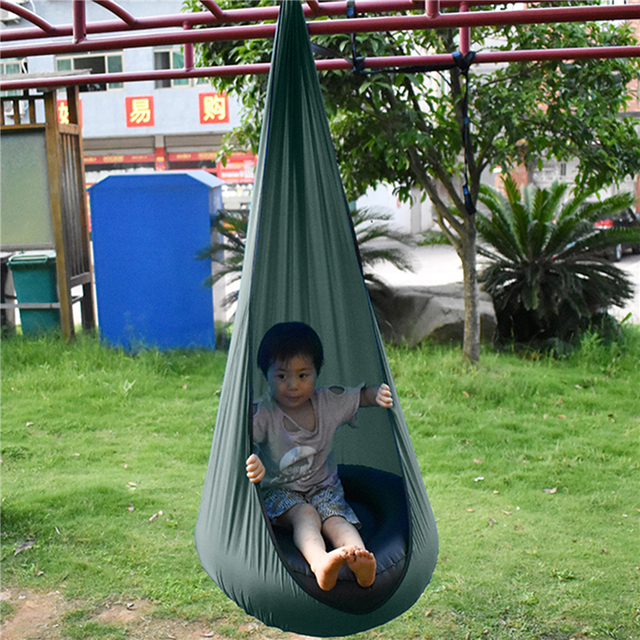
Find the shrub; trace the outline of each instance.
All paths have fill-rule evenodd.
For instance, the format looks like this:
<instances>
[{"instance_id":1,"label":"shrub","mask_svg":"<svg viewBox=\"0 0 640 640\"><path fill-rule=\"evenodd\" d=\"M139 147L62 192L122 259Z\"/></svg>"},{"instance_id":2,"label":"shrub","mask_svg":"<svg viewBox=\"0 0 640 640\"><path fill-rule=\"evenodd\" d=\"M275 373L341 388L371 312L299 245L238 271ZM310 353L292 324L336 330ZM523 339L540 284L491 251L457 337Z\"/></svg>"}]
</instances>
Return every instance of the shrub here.
<instances>
[{"instance_id":1,"label":"shrub","mask_svg":"<svg viewBox=\"0 0 640 640\"><path fill-rule=\"evenodd\" d=\"M594 220L629 206L632 200L631 194L620 194L599 202L585 204L588 194L563 201L569 185L555 182L549 189L525 188L521 193L512 177L506 177L504 183L506 196L484 187L479 198L488 210L488 215L477 213L477 225L482 241L477 252L489 260L488 265L479 275L485 290L493 296L498 323L498 340L504 342L513 341L541 348L576 341L581 332L602 321L602 317L612 305L620 306L633 295L632 285L625 273L596 254L594 250L617 241L617 236L594 231Z\"/></svg>"}]
</instances>

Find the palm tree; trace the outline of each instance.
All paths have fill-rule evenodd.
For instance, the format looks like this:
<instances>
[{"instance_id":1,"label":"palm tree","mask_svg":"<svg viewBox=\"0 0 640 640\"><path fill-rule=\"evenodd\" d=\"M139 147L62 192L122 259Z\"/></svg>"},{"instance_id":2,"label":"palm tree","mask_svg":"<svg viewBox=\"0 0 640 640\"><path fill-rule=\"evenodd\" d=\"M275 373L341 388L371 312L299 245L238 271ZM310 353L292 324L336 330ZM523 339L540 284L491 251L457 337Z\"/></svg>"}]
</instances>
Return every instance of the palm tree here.
<instances>
[{"instance_id":1,"label":"palm tree","mask_svg":"<svg viewBox=\"0 0 640 640\"><path fill-rule=\"evenodd\" d=\"M365 282L369 288L386 289L386 285L371 270L373 266L382 262L388 262L400 270L407 271L413 271L413 266L404 248L412 244L412 237L393 228L389 223L393 218L392 214L373 208L353 209L351 214L364 276Z\"/></svg>"},{"instance_id":2,"label":"palm tree","mask_svg":"<svg viewBox=\"0 0 640 640\"><path fill-rule=\"evenodd\" d=\"M401 270L412 271L413 267L403 248L396 245L410 245L412 241L411 236L394 229L389 223L393 216L372 207L352 210L352 219L365 281L368 287L378 290L385 290L385 285L370 269L379 262L389 262ZM248 219L248 211L231 211L221 210L214 225L214 231L218 237L217 241L198 255L199 259L211 258L222 265L207 279L207 285L212 286L226 276L230 276L229 284L235 282L240 278L244 256ZM224 306L229 306L237 300L238 292L233 290L222 302Z\"/></svg>"},{"instance_id":3,"label":"palm tree","mask_svg":"<svg viewBox=\"0 0 640 640\"><path fill-rule=\"evenodd\" d=\"M248 211L228 211L223 209L218 212L214 226L214 234L218 239L207 248L198 254L198 258L203 259L210 258L221 266L215 268L213 274L205 280L205 285L212 286L225 277L230 275L229 285L240 279L244 257L245 245L248 222ZM228 307L237 300L238 294L237 290L227 295L222 301L223 306Z\"/></svg>"},{"instance_id":4,"label":"palm tree","mask_svg":"<svg viewBox=\"0 0 640 640\"><path fill-rule=\"evenodd\" d=\"M596 251L620 241L620 231L594 231L594 222L603 216L617 212L631 205L633 201L631 194L619 194L602 201L586 203L588 194L563 201L569 185L555 182L549 189L525 188L522 195L513 179L509 176L504 179L505 196L485 186L479 198L488 210L488 215L477 213L477 227L483 241L477 251L488 260L488 266L481 272L480 279L486 291L492 295L497 316L499 340L543 346L558 340L569 342L603 315L611 305L620 306L634 294L632 284L622 270L597 255Z\"/></svg>"}]
</instances>

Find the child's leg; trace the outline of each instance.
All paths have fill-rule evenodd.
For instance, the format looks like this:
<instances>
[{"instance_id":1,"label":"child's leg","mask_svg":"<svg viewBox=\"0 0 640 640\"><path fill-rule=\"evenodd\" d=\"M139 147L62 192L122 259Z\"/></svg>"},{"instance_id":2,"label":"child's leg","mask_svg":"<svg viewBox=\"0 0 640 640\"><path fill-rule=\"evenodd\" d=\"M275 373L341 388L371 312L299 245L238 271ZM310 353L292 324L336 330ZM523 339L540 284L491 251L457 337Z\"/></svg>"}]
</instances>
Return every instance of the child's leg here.
<instances>
[{"instance_id":1,"label":"child's leg","mask_svg":"<svg viewBox=\"0 0 640 640\"><path fill-rule=\"evenodd\" d=\"M356 576L358 583L363 587L370 587L375 580L376 570L376 561L374 555L366 549L363 541L357 529L342 516L329 516L322 525L322 532L335 548L342 548L350 551L346 562Z\"/></svg>"},{"instance_id":2,"label":"child's leg","mask_svg":"<svg viewBox=\"0 0 640 640\"><path fill-rule=\"evenodd\" d=\"M279 521L284 525L292 527L294 543L308 562L314 574L321 589L330 590L335 586L338 574L342 565L349 561L352 549L346 549L341 546L327 553L325 543L322 533L322 524L319 514L313 506L307 503L298 503L279 517Z\"/></svg>"}]
</instances>

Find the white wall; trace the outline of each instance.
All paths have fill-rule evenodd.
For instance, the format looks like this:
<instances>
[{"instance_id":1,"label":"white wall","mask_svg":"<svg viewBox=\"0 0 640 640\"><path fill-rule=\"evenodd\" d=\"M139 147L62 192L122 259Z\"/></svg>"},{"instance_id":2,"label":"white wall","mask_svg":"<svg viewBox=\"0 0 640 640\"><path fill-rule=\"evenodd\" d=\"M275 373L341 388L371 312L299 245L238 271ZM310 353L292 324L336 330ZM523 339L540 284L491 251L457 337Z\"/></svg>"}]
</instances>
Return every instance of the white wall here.
<instances>
[{"instance_id":1,"label":"white wall","mask_svg":"<svg viewBox=\"0 0 640 640\"><path fill-rule=\"evenodd\" d=\"M400 231L416 235L433 228L434 224L432 217L432 204L428 198L421 202L421 191L417 189L412 191L413 203L403 202L394 194L392 186L384 184L374 188L369 188L366 193L357 200L356 204L357 208L374 208L393 215L393 224Z\"/></svg>"}]
</instances>

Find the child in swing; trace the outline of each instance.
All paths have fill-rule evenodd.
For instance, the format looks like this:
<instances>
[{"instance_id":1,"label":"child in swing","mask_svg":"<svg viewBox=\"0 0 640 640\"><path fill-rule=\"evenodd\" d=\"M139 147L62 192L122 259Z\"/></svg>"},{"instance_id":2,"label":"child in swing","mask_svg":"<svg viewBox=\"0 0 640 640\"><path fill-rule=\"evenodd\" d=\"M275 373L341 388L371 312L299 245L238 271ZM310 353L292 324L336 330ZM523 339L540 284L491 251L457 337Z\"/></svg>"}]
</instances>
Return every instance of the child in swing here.
<instances>
[{"instance_id":1,"label":"child in swing","mask_svg":"<svg viewBox=\"0 0 640 640\"><path fill-rule=\"evenodd\" d=\"M329 591L335 586L340 569L346 564L355 575L359 586L368 587L375 581L376 563L374 555L366 549L358 530L360 524L356 515L346 501L331 449L333 436L339 426L354 419L358 408L364 406L392 407L393 401L388 385L350 389L334 386L316 389L316 380L323 362L323 348L317 333L306 324L297 322L275 324L265 335L258 350L258 365L269 383L269 393L258 400L253 420L253 440L258 445L260 457L254 453L246 461L247 476L252 483L263 482L263 494L267 513L273 522L292 530L295 544L307 561L321 589ZM325 537L333 547L327 550Z\"/></svg>"}]
</instances>

